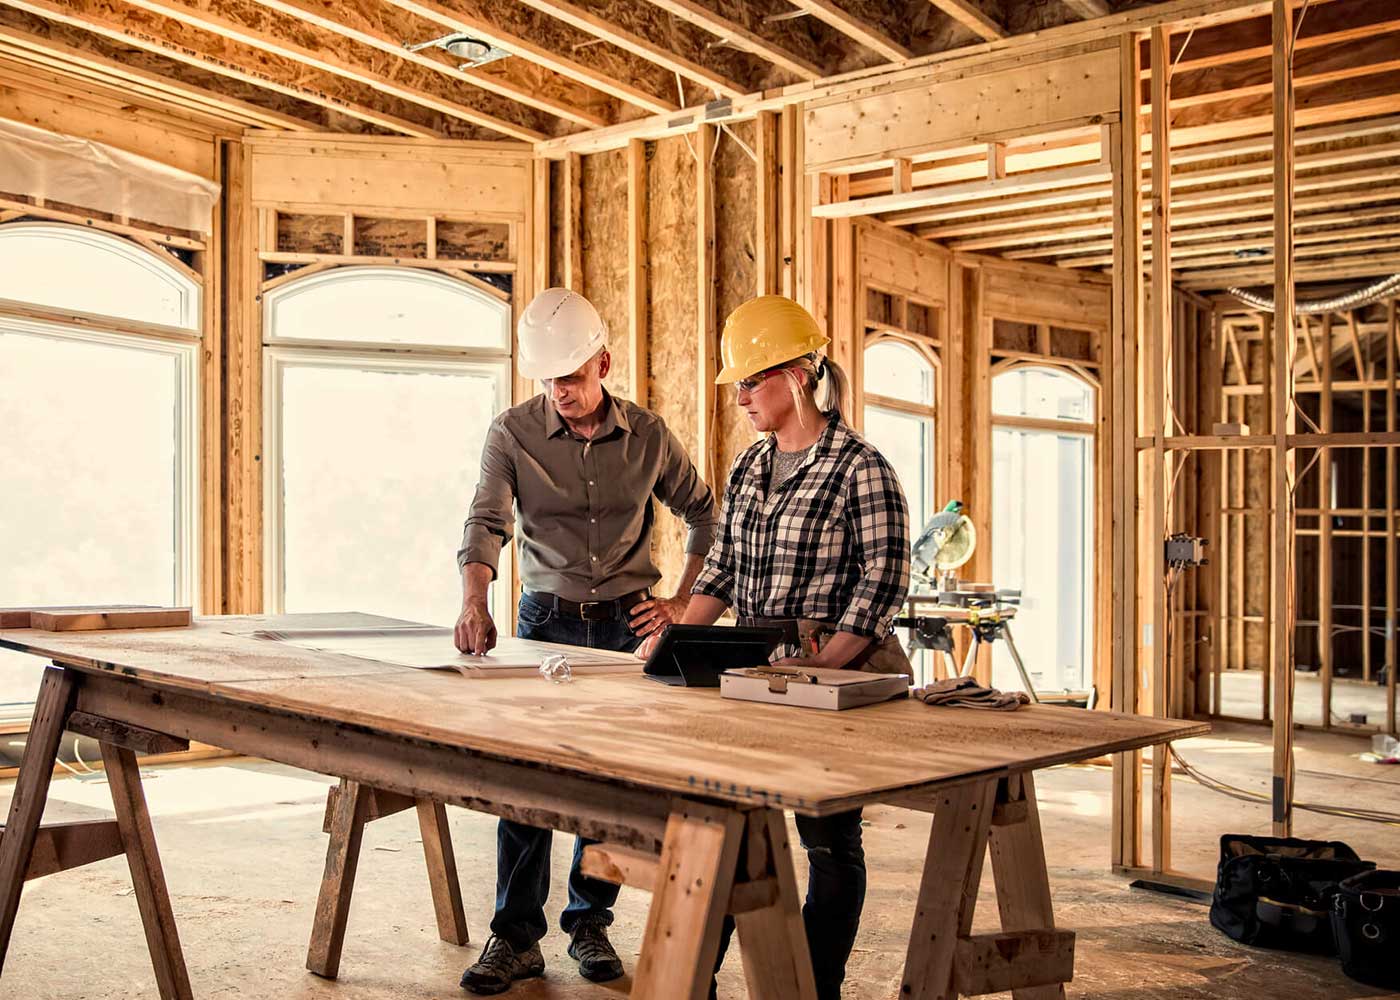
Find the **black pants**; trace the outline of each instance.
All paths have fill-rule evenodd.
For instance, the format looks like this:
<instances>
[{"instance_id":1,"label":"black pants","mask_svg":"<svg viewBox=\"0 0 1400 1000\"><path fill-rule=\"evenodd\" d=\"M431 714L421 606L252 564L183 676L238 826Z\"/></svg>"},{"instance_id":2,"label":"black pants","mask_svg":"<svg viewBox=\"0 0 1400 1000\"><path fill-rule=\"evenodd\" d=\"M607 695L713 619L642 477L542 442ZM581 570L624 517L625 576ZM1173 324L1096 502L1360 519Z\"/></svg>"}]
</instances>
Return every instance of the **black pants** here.
<instances>
[{"instance_id":1,"label":"black pants","mask_svg":"<svg viewBox=\"0 0 1400 1000\"><path fill-rule=\"evenodd\" d=\"M808 890L802 913L814 970L818 1000L839 1000L847 963L858 930L866 889L866 868L862 843L861 810L820 818L796 816L797 829L809 862ZM735 925L733 917L727 915L724 919L715 970L722 965ZM711 998L716 997L716 987L712 985Z\"/></svg>"},{"instance_id":2,"label":"black pants","mask_svg":"<svg viewBox=\"0 0 1400 1000\"><path fill-rule=\"evenodd\" d=\"M496 911L490 925L492 933L504 938L516 951L523 951L543 937L548 929L544 909L550 891L550 865L553 831L502 819L498 825L498 865ZM522 638L630 652L639 642L622 617L606 621L586 621L559 617L552 609L524 594L519 603L517 634ZM579 870L583 847L596 842L579 836L575 841L573 858L568 881L568 905L560 916L561 930L570 935L580 919L587 917L611 924L613 917L611 909L620 893L617 885L586 876Z\"/></svg>"}]
</instances>

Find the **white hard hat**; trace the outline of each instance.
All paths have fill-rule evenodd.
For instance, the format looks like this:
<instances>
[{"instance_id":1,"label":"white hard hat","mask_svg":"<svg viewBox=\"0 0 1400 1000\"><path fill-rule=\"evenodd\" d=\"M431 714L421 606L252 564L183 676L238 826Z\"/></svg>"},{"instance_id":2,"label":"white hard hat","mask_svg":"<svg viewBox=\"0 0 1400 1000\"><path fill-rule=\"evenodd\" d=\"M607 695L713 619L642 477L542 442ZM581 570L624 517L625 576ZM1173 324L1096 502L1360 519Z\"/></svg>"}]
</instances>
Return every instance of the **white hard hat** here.
<instances>
[{"instance_id":1,"label":"white hard hat","mask_svg":"<svg viewBox=\"0 0 1400 1000\"><path fill-rule=\"evenodd\" d=\"M606 346L607 328L594 306L580 294L566 288L549 288L536 295L523 312L518 323L518 372L523 378L539 380L558 378L571 374Z\"/></svg>"}]
</instances>

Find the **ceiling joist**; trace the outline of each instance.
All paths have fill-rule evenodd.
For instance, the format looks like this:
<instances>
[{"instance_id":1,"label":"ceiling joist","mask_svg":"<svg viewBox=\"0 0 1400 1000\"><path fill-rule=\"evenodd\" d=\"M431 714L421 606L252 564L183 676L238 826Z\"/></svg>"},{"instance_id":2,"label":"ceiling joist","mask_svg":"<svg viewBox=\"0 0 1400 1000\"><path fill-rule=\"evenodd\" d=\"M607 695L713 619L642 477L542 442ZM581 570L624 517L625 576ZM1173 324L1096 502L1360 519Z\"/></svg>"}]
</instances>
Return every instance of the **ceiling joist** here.
<instances>
[{"instance_id":1,"label":"ceiling joist","mask_svg":"<svg viewBox=\"0 0 1400 1000\"><path fill-rule=\"evenodd\" d=\"M398 134L428 138L444 138L435 114L427 117L411 106L262 51L252 49L163 18L147 18L144 24L125 16L115 17L109 5L93 0L6 0L6 5L58 24L66 25L204 71L349 116L374 127Z\"/></svg>"},{"instance_id":2,"label":"ceiling joist","mask_svg":"<svg viewBox=\"0 0 1400 1000\"><path fill-rule=\"evenodd\" d=\"M992 41L1003 38L1009 37L1009 33L995 20L969 0L929 0L932 4L985 41Z\"/></svg>"},{"instance_id":3,"label":"ceiling joist","mask_svg":"<svg viewBox=\"0 0 1400 1000\"><path fill-rule=\"evenodd\" d=\"M887 61L896 62L912 58L915 54L909 47L894 39L876 25L847 11L831 0L791 0L793 6L798 8L876 53Z\"/></svg>"},{"instance_id":4,"label":"ceiling joist","mask_svg":"<svg viewBox=\"0 0 1400 1000\"><path fill-rule=\"evenodd\" d=\"M584 127L595 127L611 123L618 118L611 98L601 92L519 58L507 58L479 67L463 67L461 61L438 47L413 52L408 46L428 41L443 34L441 26L375 0L255 0L260 5L323 30L329 36L336 35L529 106Z\"/></svg>"},{"instance_id":5,"label":"ceiling joist","mask_svg":"<svg viewBox=\"0 0 1400 1000\"><path fill-rule=\"evenodd\" d=\"M463 85L452 86L438 75L394 58L393 76L370 67L375 50L368 50L368 58L355 58L354 42L337 45L330 41L312 48L293 41L272 19L283 16L233 0L196 5L178 0L124 0L130 6L252 48L365 86L375 91L493 131L510 138L531 142L547 137L554 129L536 113L472 85L462 94ZM264 24L256 25L229 12L249 13L264 14Z\"/></svg>"},{"instance_id":6,"label":"ceiling joist","mask_svg":"<svg viewBox=\"0 0 1400 1000\"><path fill-rule=\"evenodd\" d=\"M460 31L491 42L518 57L603 92L651 113L672 113L681 107L669 94L673 92L671 86L644 88L634 81L654 78L654 74L625 72L627 65L619 62L621 72L599 65L598 55L588 45L591 37L575 29L573 39L565 33L557 50L532 40L532 36L540 33L538 26L521 17L530 13L510 5L489 5L478 0L453 0L450 6L437 0L383 0L388 4L433 22L451 31ZM639 69L640 60L634 60L632 68Z\"/></svg>"},{"instance_id":7,"label":"ceiling joist","mask_svg":"<svg viewBox=\"0 0 1400 1000\"><path fill-rule=\"evenodd\" d=\"M118 60L41 35L0 25L0 51L13 58L70 74L108 86L114 85L199 114L212 116L227 124L246 127L318 132L321 127L312 121L222 93L209 87L191 84L135 66L130 58Z\"/></svg>"},{"instance_id":8,"label":"ceiling joist","mask_svg":"<svg viewBox=\"0 0 1400 1000\"><path fill-rule=\"evenodd\" d=\"M732 46L769 62L800 80L811 81L824 75L822 69L811 61L735 21L725 17L696 0L649 0L653 5L679 18L687 20Z\"/></svg>"}]
</instances>

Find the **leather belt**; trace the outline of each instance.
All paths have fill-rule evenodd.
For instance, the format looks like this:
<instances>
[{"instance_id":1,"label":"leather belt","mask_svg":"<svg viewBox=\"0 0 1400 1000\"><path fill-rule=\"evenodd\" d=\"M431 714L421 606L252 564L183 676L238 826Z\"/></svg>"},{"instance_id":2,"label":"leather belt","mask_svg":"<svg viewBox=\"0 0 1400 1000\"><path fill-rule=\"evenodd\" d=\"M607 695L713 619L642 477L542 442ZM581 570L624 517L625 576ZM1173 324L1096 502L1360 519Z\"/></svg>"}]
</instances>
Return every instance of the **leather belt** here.
<instances>
[{"instance_id":1,"label":"leather belt","mask_svg":"<svg viewBox=\"0 0 1400 1000\"><path fill-rule=\"evenodd\" d=\"M624 618L630 609L650 597L648 590L642 589L613 600L581 602L572 601L553 594L542 592L527 592L526 596L536 602L553 608L556 614L586 621L604 621Z\"/></svg>"}]
</instances>

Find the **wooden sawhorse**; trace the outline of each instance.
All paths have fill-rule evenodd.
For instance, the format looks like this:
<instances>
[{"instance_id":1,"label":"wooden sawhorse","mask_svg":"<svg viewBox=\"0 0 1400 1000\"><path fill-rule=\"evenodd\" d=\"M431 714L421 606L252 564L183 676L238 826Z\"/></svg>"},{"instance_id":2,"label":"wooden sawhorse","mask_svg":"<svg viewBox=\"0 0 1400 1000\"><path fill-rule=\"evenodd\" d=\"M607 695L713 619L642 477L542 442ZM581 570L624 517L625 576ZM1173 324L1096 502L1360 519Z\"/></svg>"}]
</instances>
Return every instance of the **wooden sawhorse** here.
<instances>
[{"instance_id":1,"label":"wooden sawhorse","mask_svg":"<svg viewBox=\"0 0 1400 1000\"><path fill-rule=\"evenodd\" d=\"M139 773L135 752L164 753L188 750L188 741L72 710L76 682L68 670L52 669L45 671L0 847L0 968L7 952L24 881L125 853L160 995L165 1000L191 1000L192 994ZM40 826L61 737L65 730L98 740L116 815L116 819Z\"/></svg>"},{"instance_id":2,"label":"wooden sawhorse","mask_svg":"<svg viewBox=\"0 0 1400 1000\"><path fill-rule=\"evenodd\" d=\"M444 804L430 799L410 797L344 779L328 792L323 830L330 835L325 869L318 898L306 965L316 975L333 979L337 977L364 827L368 822L416 807L439 935L444 942L460 946L470 941Z\"/></svg>"}]
</instances>

